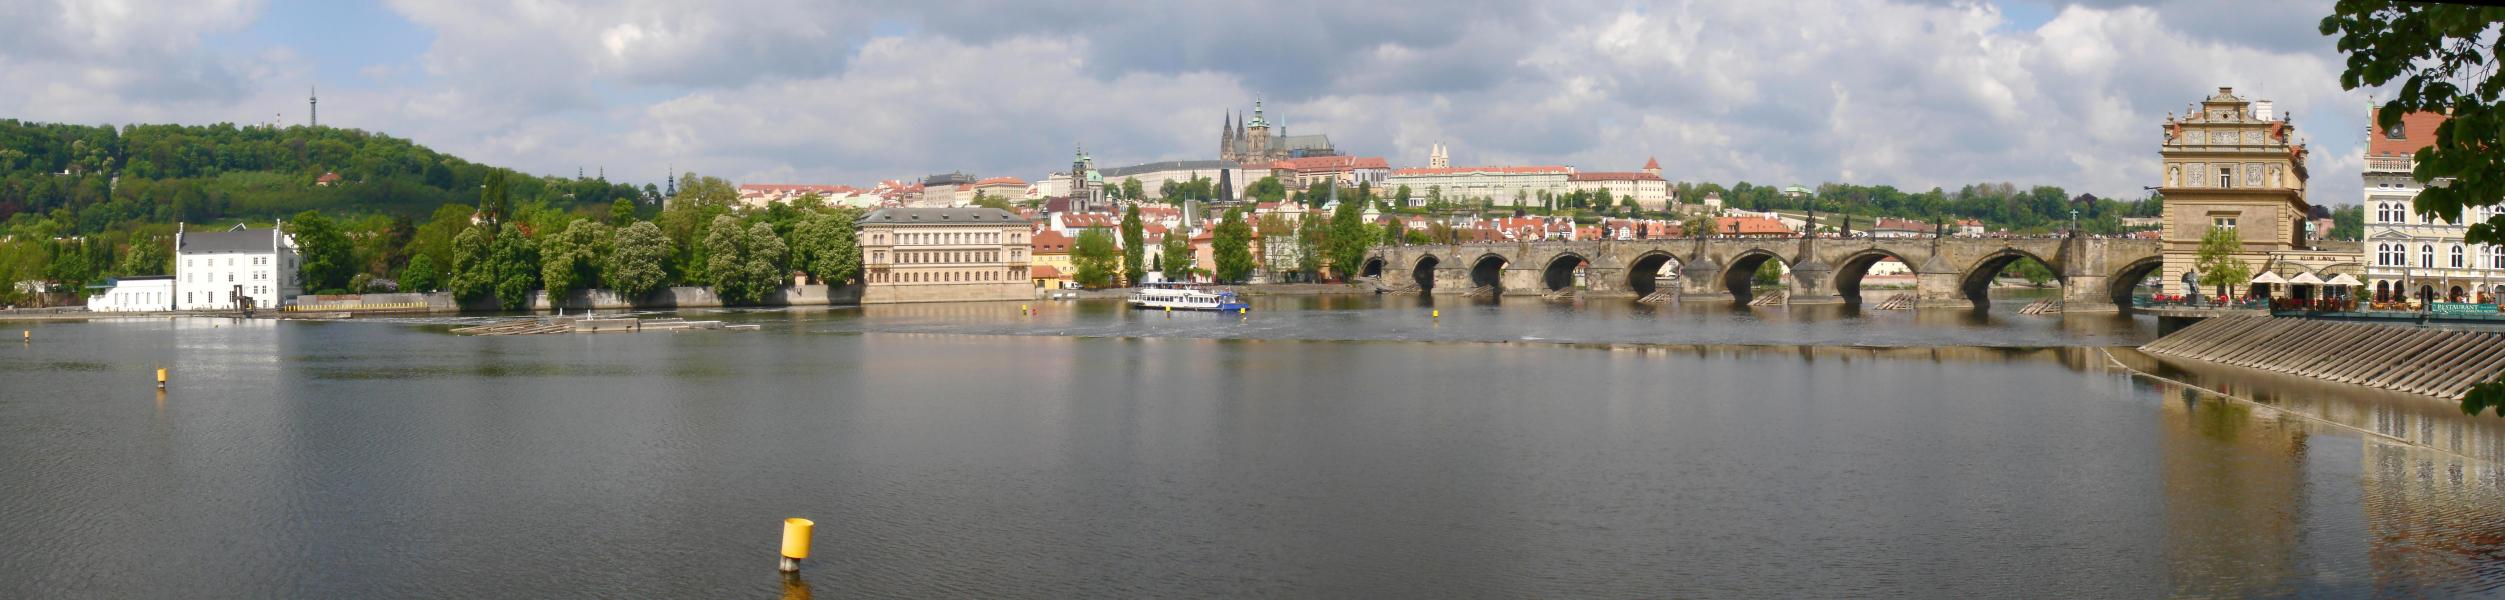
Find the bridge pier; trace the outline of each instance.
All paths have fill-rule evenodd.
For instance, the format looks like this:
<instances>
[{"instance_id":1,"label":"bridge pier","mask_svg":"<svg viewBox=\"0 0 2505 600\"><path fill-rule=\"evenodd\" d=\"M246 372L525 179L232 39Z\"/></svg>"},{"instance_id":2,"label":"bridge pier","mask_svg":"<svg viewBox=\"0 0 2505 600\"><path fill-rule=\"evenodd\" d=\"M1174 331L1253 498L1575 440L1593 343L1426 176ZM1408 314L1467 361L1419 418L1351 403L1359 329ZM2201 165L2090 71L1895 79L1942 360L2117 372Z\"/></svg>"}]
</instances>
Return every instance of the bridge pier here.
<instances>
[{"instance_id":1,"label":"bridge pier","mask_svg":"<svg viewBox=\"0 0 2505 600\"><path fill-rule=\"evenodd\" d=\"M2119 312L2120 308L2113 300L2109 284L2111 278L2104 275L2073 274L2067 277L2061 282L2063 307L2063 312L2094 313Z\"/></svg>"},{"instance_id":2,"label":"bridge pier","mask_svg":"<svg viewBox=\"0 0 2505 600\"><path fill-rule=\"evenodd\" d=\"M1840 304L1844 302L1834 285L1833 268L1812 255L1800 260L1791 269L1787 304Z\"/></svg>"},{"instance_id":3,"label":"bridge pier","mask_svg":"<svg viewBox=\"0 0 2505 600\"><path fill-rule=\"evenodd\" d=\"M1965 294L1963 288L1963 273L1957 268L1940 259L1935 250L1934 254L1915 267L1916 283L1916 308L1972 308L1974 303Z\"/></svg>"},{"instance_id":4,"label":"bridge pier","mask_svg":"<svg viewBox=\"0 0 2505 600\"><path fill-rule=\"evenodd\" d=\"M1681 264L1679 271L1680 302L1735 302L1736 298L1723 286L1721 266L1710 258L1700 254Z\"/></svg>"}]
</instances>

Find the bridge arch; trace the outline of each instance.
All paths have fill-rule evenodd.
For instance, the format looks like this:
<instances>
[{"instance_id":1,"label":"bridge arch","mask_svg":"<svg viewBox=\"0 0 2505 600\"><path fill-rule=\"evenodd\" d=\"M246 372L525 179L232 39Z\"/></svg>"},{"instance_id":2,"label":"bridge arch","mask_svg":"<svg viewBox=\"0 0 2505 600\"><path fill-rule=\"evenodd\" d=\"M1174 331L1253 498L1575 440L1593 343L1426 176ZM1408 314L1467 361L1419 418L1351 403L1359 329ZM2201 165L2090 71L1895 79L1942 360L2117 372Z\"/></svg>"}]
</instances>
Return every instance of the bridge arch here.
<instances>
[{"instance_id":1,"label":"bridge arch","mask_svg":"<svg viewBox=\"0 0 2505 600\"><path fill-rule=\"evenodd\" d=\"M1873 267L1885 260L1893 259L1910 270L1915 263L1898 253L1886 249L1872 248L1855 252L1838 262L1834 274L1834 282L1837 293L1848 304L1860 304L1863 300L1860 292L1862 281Z\"/></svg>"},{"instance_id":2,"label":"bridge arch","mask_svg":"<svg viewBox=\"0 0 2505 600\"><path fill-rule=\"evenodd\" d=\"M1501 293L1503 287L1502 274L1511 261L1499 254L1489 252L1472 261L1469 273L1471 286L1475 289L1481 287L1492 287Z\"/></svg>"},{"instance_id":3,"label":"bridge arch","mask_svg":"<svg viewBox=\"0 0 2505 600\"><path fill-rule=\"evenodd\" d=\"M1989 289L1994 279L2005 269L2023 259L2030 259L2042 265L2049 271L2057 284L2066 284L2061 270L2054 261L2046 260L2032 252L2014 247L2005 247L1994 251L1977 261L1966 270L1961 280L1960 288L1977 309L1987 309L1990 303Z\"/></svg>"},{"instance_id":4,"label":"bridge arch","mask_svg":"<svg viewBox=\"0 0 2505 600\"><path fill-rule=\"evenodd\" d=\"M1583 271L1589 267L1591 262L1580 254L1573 252L1564 252L1549 258L1542 269L1542 284L1547 291L1556 291L1570 288L1576 283L1578 271Z\"/></svg>"},{"instance_id":5,"label":"bridge arch","mask_svg":"<svg viewBox=\"0 0 2505 600\"><path fill-rule=\"evenodd\" d=\"M2118 309L2127 311L2131 307L2135 289L2145 280L2158 272L2164 264L2161 256L2151 256L2132 262L2115 271L2108 279L2108 294Z\"/></svg>"},{"instance_id":6,"label":"bridge arch","mask_svg":"<svg viewBox=\"0 0 2505 600\"><path fill-rule=\"evenodd\" d=\"M1426 254L1416 261L1412 269L1412 278L1422 292L1431 292L1435 284L1435 272L1441 260L1433 254Z\"/></svg>"},{"instance_id":7,"label":"bridge arch","mask_svg":"<svg viewBox=\"0 0 2505 600\"><path fill-rule=\"evenodd\" d=\"M1386 265L1385 259L1380 256L1371 256L1366 259L1362 265L1360 272L1360 276L1370 278L1379 278L1382 274Z\"/></svg>"},{"instance_id":8,"label":"bridge arch","mask_svg":"<svg viewBox=\"0 0 2505 600\"><path fill-rule=\"evenodd\" d=\"M1735 256L1728 262L1723 272L1722 278L1725 286L1736 302L1745 304L1753 300L1753 280L1760 268L1764 268L1769 260L1777 264L1775 268L1787 270L1789 262L1772 251L1761 249L1750 249Z\"/></svg>"},{"instance_id":9,"label":"bridge arch","mask_svg":"<svg viewBox=\"0 0 2505 600\"><path fill-rule=\"evenodd\" d=\"M1639 298L1649 296L1659 291L1660 280L1665 277L1678 277L1679 269L1685 265L1672 253L1660 250L1654 250L1639 255L1629 263L1626 273L1626 289L1634 292Z\"/></svg>"}]
</instances>

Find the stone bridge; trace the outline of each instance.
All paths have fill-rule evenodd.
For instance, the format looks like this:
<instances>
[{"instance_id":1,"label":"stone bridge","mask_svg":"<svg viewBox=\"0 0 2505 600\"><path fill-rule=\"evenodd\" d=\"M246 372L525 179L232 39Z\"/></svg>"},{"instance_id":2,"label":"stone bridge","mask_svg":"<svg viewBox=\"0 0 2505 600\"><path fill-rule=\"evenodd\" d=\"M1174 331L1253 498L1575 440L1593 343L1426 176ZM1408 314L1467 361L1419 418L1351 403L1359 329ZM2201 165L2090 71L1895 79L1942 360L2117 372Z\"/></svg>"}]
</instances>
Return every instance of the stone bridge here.
<instances>
[{"instance_id":1,"label":"stone bridge","mask_svg":"<svg viewBox=\"0 0 2505 600\"><path fill-rule=\"evenodd\" d=\"M1787 282L1790 303L1860 303L1862 277L1882 259L1894 258L1913 270L1917 306L1985 306L1991 279L2019 258L2034 258L2051 268L2062 289L2065 310L2076 312L2114 311L2129 304L2131 288L2160 267L2159 240L2090 238L1946 238L1876 239L1786 238L1690 238L1638 241L1559 241L1383 246L1371 249L1361 271L1394 286L1409 282L1430 293L1461 293L1492 285L1501 295L1540 295L1574 286L1580 269L1583 295L1638 297L1674 290L1683 301L1712 300L1745 302L1751 299L1750 278L1769 261L1778 261L1792 270Z\"/></svg>"}]
</instances>

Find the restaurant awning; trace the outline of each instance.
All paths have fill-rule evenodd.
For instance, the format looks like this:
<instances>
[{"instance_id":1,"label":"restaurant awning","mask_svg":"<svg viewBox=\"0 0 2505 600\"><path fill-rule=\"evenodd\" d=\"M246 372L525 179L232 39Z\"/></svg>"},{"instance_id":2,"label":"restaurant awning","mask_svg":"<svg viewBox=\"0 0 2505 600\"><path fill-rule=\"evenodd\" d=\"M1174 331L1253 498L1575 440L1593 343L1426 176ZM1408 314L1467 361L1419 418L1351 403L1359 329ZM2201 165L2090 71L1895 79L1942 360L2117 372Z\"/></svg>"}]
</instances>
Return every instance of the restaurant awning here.
<instances>
[{"instance_id":1,"label":"restaurant awning","mask_svg":"<svg viewBox=\"0 0 2505 600\"><path fill-rule=\"evenodd\" d=\"M2288 283L2294 285L2319 285L2326 282L2312 273L2308 272L2306 273L2301 273L2297 276L2288 280Z\"/></svg>"},{"instance_id":2,"label":"restaurant awning","mask_svg":"<svg viewBox=\"0 0 2505 600\"><path fill-rule=\"evenodd\" d=\"M2274 272L2265 271L2251 280L2250 283L2259 284L2284 284L2288 282L2285 278L2280 276Z\"/></svg>"},{"instance_id":3,"label":"restaurant awning","mask_svg":"<svg viewBox=\"0 0 2505 600\"><path fill-rule=\"evenodd\" d=\"M2325 283L2328 285L2351 286L2361 286L2362 282L2347 274L2343 273L2336 275Z\"/></svg>"}]
</instances>

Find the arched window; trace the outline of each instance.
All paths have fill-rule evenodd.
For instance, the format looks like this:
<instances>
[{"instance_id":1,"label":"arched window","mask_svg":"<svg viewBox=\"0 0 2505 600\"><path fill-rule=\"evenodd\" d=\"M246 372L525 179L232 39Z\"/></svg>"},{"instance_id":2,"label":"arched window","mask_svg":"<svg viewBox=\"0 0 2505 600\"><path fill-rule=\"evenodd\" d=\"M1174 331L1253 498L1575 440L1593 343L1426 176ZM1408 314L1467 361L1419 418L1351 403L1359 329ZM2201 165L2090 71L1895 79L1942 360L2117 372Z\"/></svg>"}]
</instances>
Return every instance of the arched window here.
<instances>
[{"instance_id":1,"label":"arched window","mask_svg":"<svg viewBox=\"0 0 2505 600\"><path fill-rule=\"evenodd\" d=\"M2388 266L2389 250L2388 244L2378 244L2375 257L2375 264L2378 266Z\"/></svg>"},{"instance_id":2,"label":"arched window","mask_svg":"<svg viewBox=\"0 0 2505 600\"><path fill-rule=\"evenodd\" d=\"M2459 244L2455 244L2450 247L2448 259L2451 268L2459 269L2464 267L2464 247Z\"/></svg>"},{"instance_id":3,"label":"arched window","mask_svg":"<svg viewBox=\"0 0 2505 600\"><path fill-rule=\"evenodd\" d=\"M2388 206L2382 203L2375 204L2375 223L2387 222L2389 218Z\"/></svg>"},{"instance_id":4,"label":"arched window","mask_svg":"<svg viewBox=\"0 0 2505 600\"><path fill-rule=\"evenodd\" d=\"M2490 265L2490 269L2496 269L2505 270L2505 245L2489 245Z\"/></svg>"},{"instance_id":5,"label":"arched window","mask_svg":"<svg viewBox=\"0 0 2505 600\"><path fill-rule=\"evenodd\" d=\"M2435 267L2434 248L2431 244L2422 244L2421 249L2421 258L2419 266L2422 268L2431 268Z\"/></svg>"}]
</instances>

